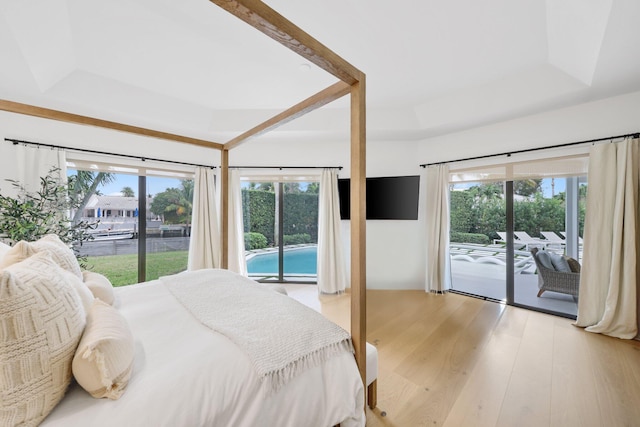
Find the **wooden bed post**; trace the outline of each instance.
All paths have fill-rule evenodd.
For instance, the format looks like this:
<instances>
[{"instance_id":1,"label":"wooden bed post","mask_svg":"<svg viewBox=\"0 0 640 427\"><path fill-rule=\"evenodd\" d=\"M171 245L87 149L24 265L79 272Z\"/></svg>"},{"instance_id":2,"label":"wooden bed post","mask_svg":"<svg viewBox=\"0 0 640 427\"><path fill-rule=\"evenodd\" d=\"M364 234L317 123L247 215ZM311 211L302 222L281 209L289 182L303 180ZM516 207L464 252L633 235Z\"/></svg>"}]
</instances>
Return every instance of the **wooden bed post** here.
<instances>
[{"instance_id":1,"label":"wooden bed post","mask_svg":"<svg viewBox=\"0 0 640 427\"><path fill-rule=\"evenodd\" d=\"M363 382L366 386L366 132L365 79L363 73L360 80L351 86L351 179L350 183L351 205L351 333L354 346L356 360Z\"/></svg>"},{"instance_id":2,"label":"wooden bed post","mask_svg":"<svg viewBox=\"0 0 640 427\"><path fill-rule=\"evenodd\" d=\"M229 225L229 150L225 148L221 150L221 244L222 248L221 259L221 269L228 269Z\"/></svg>"}]
</instances>

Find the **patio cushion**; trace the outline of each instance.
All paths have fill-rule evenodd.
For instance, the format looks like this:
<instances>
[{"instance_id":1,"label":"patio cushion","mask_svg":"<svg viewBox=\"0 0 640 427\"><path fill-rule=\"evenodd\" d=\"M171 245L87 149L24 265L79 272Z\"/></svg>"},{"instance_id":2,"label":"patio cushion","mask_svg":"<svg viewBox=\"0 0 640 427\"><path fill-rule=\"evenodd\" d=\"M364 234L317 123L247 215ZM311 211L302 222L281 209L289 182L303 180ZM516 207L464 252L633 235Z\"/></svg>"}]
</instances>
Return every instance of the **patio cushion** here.
<instances>
[{"instance_id":1,"label":"patio cushion","mask_svg":"<svg viewBox=\"0 0 640 427\"><path fill-rule=\"evenodd\" d=\"M580 273L581 269L581 267L578 261L573 258L569 257L568 259L567 257L567 262L570 268L571 272L578 273Z\"/></svg>"},{"instance_id":2,"label":"patio cushion","mask_svg":"<svg viewBox=\"0 0 640 427\"><path fill-rule=\"evenodd\" d=\"M536 256L541 264L546 268L553 270L555 270L555 269L551 260L551 257L549 253L543 250L537 252Z\"/></svg>"},{"instance_id":3,"label":"patio cushion","mask_svg":"<svg viewBox=\"0 0 640 427\"><path fill-rule=\"evenodd\" d=\"M551 262L553 266L553 269L560 272L571 272L571 269L567 261L563 256L553 253L551 253L550 256Z\"/></svg>"}]
</instances>

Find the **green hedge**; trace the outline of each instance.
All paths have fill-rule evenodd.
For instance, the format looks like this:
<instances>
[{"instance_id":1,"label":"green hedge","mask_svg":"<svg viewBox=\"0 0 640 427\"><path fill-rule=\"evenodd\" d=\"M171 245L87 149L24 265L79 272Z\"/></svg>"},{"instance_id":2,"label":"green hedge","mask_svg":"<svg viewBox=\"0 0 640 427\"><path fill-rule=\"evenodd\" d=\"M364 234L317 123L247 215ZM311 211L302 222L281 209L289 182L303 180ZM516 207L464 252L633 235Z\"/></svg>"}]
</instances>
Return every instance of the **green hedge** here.
<instances>
[{"instance_id":1,"label":"green hedge","mask_svg":"<svg viewBox=\"0 0 640 427\"><path fill-rule=\"evenodd\" d=\"M498 239L497 231L506 231L506 205L499 185L493 184L481 184L469 188L463 191L451 191L450 196L450 222L452 242L454 233L469 233L486 235L489 240ZM538 237L541 231L553 231L557 232L565 230L565 208L564 193L559 194L552 198L544 198L539 192L532 196L514 200L514 226L516 231L524 231L534 237ZM586 194L586 188L581 187L578 207L579 229L579 235L583 235Z\"/></svg>"},{"instance_id":2,"label":"green hedge","mask_svg":"<svg viewBox=\"0 0 640 427\"><path fill-rule=\"evenodd\" d=\"M285 193L284 198L284 224L283 235L296 235L305 234L309 235L311 240L303 243L317 242L318 232L318 194L297 193L289 194Z\"/></svg>"},{"instance_id":3,"label":"green hedge","mask_svg":"<svg viewBox=\"0 0 640 427\"><path fill-rule=\"evenodd\" d=\"M275 193L271 191L242 189L243 207L243 226L245 232L256 232L265 236L268 244L272 246L276 244L275 231L275 224L276 202ZM284 197L284 219L283 232L285 236L301 235L306 233L311 239L302 243L316 242L318 233L318 194L300 193L287 194Z\"/></svg>"},{"instance_id":4,"label":"green hedge","mask_svg":"<svg viewBox=\"0 0 640 427\"><path fill-rule=\"evenodd\" d=\"M284 245L293 245L309 243L314 243L311 236L310 235L306 233L301 233L303 234L285 235L284 236Z\"/></svg>"},{"instance_id":5,"label":"green hedge","mask_svg":"<svg viewBox=\"0 0 640 427\"><path fill-rule=\"evenodd\" d=\"M267 245L273 245L275 242L274 236L275 224L275 193L267 191L250 190L242 189L243 221L244 230L246 233L253 232L262 234L267 239Z\"/></svg>"},{"instance_id":6,"label":"green hedge","mask_svg":"<svg viewBox=\"0 0 640 427\"><path fill-rule=\"evenodd\" d=\"M249 232L244 234L245 246L245 250L249 250L260 249L264 248L268 246L267 238L263 234L254 232Z\"/></svg>"},{"instance_id":7,"label":"green hedge","mask_svg":"<svg viewBox=\"0 0 640 427\"><path fill-rule=\"evenodd\" d=\"M491 242L488 236L484 234L472 233L467 233L451 231L450 236L450 242L463 243L488 244Z\"/></svg>"}]
</instances>

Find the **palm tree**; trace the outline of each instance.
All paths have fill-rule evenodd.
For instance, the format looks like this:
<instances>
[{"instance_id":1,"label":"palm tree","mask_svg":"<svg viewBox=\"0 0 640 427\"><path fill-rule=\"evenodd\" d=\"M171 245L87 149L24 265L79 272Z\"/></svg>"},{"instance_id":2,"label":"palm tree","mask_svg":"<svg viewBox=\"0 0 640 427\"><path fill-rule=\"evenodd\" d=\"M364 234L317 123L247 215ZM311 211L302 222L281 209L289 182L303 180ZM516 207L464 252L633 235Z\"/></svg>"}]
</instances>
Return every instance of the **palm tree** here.
<instances>
[{"instance_id":1,"label":"palm tree","mask_svg":"<svg viewBox=\"0 0 640 427\"><path fill-rule=\"evenodd\" d=\"M151 211L157 215L163 215L165 220L168 222L189 224L191 220L194 183L193 180L182 180L180 188L170 188L156 195L151 205Z\"/></svg>"},{"instance_id":2,"label":"palm tree","mask_svg":"<svg viewBox=\"0 0 640 427\"><path fill-rule=\"evenodd\" d=\"M187 224L191 222L194 183L194 180L182 180L180 190L174 195L178 196L172 200L172 203L165 208L165 212L174 212L176 217L185 219Z\"/></svg>"},{"instance_id":3,"label":"palm tree","mask_svg":"<svg viewBox=\"0 0 640 427\"><path fill-rule=\"evenodd\" d=\"M96 173L91 171L77 170L76 175L72 175L68 177L69 199L76 210L72 219L73 224L80 222L83 212L92 195L99 194L98 190L98 186L115 181L115 174L111 173L101 172Z\"/></svg>"},{"instance_id":4,"label":"palm tree","mask_svg":"<svg viewBox=\"0 0 640 427\"><path fill-rule=\"evenodd\" d=\"M127 186L126 186L122 188L121 192L124 197L135 197L135 193L133 189L131 187Z\"/></svg>"}]
</instances>

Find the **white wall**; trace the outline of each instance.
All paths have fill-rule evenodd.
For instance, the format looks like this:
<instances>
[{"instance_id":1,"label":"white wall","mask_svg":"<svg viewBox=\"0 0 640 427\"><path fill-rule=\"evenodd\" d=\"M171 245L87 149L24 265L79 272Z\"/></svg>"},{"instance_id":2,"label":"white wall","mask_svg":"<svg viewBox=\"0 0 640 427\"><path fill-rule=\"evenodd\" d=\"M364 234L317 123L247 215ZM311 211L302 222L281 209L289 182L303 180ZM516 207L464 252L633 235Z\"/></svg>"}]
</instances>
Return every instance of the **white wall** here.
<instances>
[{"instance_id":1,"label":"white wall","mask_svg":"<svg viewBox=\"0 0 640 427\"><path fill-rule=\"evenodd\" d=\"M367 176L419 175L422 171L418 164L570 142L640 131L640 92L629 94L461 132L419 141L370 141L367 146ZM49 121L0 112L0 138L6 137L131 154L152 156L190 162L220 164L218 151L144 138L122 133ZM424 252L423 237L426 230L422 210L418 221L367 221L367 287L383 289L424 289ZM349 142L331 138L310 142L306 139L298 141L293 140L279 141L270 140L250 142L231 151L230 165L317 166L344 166L341 177L349 177ZM16 174L11 154L11 144L0 140L0 183ZM349 253L348 235L349 223L343 220L345 251Z\"/></svg>"},{"instance_id":2,"label":"white wall","mask_svg":"<svg viewBox=\"0 0 640 427\"><path fill-rule=\"evenodd\" d=\"M575 142L636 132L640 132L640 91L628 94L516 119L488 126L484 126L466 131L425 140L421 143L418 154L422 163L436 162L510 151Z\"/></svg>"},{"instance_id":3,"label":"white wall","mask_svg":"<svg viewBox=\"0 0 640 427\"><path fill-rule=\"evenodd\" d=\"M113 153L143 156L192 163L218 165L220 161L220 154L218 150L199 147L186 144L177 144L172 142L89 126L82 126L5 112L0 111L0 179L4 179L6 175L10 177L13 165L11 143L4 141L4 138L9 138L62 146L73 148L82 148Z\"/></svg>"}]
</instances>

